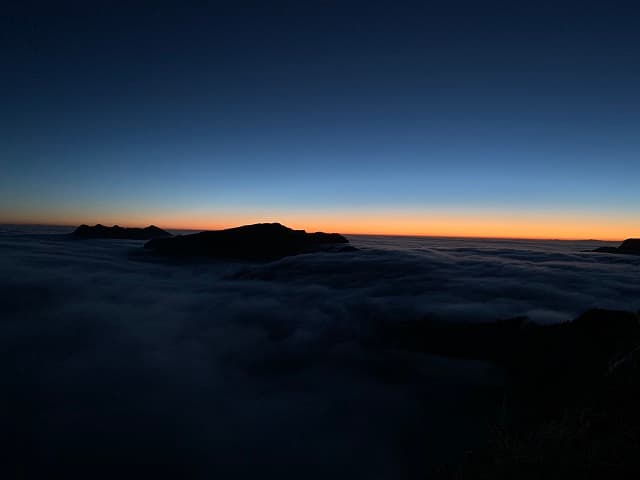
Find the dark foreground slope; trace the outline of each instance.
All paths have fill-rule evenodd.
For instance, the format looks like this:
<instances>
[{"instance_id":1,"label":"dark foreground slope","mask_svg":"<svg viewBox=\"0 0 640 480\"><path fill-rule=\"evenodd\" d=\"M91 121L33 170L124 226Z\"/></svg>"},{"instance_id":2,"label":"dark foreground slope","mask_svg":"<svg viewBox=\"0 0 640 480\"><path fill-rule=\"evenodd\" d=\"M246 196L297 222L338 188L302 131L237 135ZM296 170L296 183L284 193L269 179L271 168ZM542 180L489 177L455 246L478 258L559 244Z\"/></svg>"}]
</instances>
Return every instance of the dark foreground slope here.
<instances>
[{"instance_id":1,"label":"dark foreground slope","mask_svg":"<svg viewBox=\"0 0 640 480\"><path fill-rule=\"evenodd\" d=\"M384 329L384 342L392 347L456 357L492 360L503 367L507 378L502 417L496 421L491 447L483 451L470 452L464 464L446 467L432 478L493 479L640 478L640 317L635 313L596 309L588 311L573 321L561 324L541 326L521 318L499 322L475 324L447 324L426 320L405 323Z\"/></svg>"},{"instance_id":2,"label":"dark foreground slope","mask_svg":"<svg viewBox=\"0 0 640 480\"><path fill-rule=\"evenodd\" d=\"M600 247L594 250L595 252L606 253L628 254L633 255L640 255L640 239L631 238L626 240L618 247Z\"/></svg>"},{"instance_id":3,"label":"dark foreground slope","mask_svg":"<svg viewBox=\"0 0 640 480\"><path fill-rule=\"evenodd\" d=\"M145 248L162 255L173 256L199 256L215 258L256 260L271 260L293 255L323 251L333 252L354 250L356 248L346 245L349 241L344 237L336 233L308 233L303 230L294 230L277 223L261 223L222 230L201 232L196 234L181 235L170 238L154 239L145 244Z\"/></svg>"},{"instance_id":4,"label":"dark foreground slope","mask_svg":"<svg viewBox=\"0 0 640 480\"><path fill-rule=\"evenodd\" d=\"M109 227L99 224L92 226L82 224L71 234L75 237L89 239L119 239L148 240L158 238L162 238L171 237L171 234L153 225L143 228L127 228L116 225Z\"/></svg>"}]
</instances>

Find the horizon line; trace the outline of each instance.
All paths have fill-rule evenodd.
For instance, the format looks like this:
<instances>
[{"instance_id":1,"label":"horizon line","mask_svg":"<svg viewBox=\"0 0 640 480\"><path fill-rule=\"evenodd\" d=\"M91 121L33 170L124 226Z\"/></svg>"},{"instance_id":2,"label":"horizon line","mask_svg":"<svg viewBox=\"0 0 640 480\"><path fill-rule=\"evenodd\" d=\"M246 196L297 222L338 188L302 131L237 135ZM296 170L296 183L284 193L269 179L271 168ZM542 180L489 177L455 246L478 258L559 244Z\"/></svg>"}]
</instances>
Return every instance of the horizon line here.
<instances>
[{"instance_id":1,"label":"horizon line","mask_svg":"<svg viewBox=\"0 0 640 480\"><path fill-rule=\"evenodd\" d=\"M402 233L377 233L373 232L361 233L341 232L328 232L331 233L338 233L348 236L372 236L395 237L434 238L459 239L503 240L524 240L547 241L588 241L611 242L620 242L633 237L609 239L597 238L553 237L530 237L482 235L461 235ZM79 224L26 222L0 222L0 225L33 226L54 227L63 227L76 228L84 223ZM165 230L199 232L221 230L235 227L213 228L209 229L172 227L172 226L161 227L152 222L146 226L154 225ZM133 227L127 224L112 223L111 227L117 225L126 228L145 228L145 226L137 226ZM105 223L98 222L93 225L101 224L107 226L109 222ZM267 222L254 222L257 223L279 223L285 225L280 222ZM252 225L250 223L237 226Z\"/></svg>"}]
</instances>

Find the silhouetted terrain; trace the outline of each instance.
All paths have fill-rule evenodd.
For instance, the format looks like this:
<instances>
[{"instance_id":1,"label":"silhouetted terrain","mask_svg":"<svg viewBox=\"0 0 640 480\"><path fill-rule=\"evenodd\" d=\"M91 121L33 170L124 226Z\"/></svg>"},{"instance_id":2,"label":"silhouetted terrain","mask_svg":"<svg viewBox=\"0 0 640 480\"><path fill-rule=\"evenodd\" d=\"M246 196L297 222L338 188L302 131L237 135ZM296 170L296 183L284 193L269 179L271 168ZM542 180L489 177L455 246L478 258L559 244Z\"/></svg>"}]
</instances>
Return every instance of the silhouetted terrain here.
<instances>
[{"instance_id":1,"label":"silhouetted terrain","mask_svg":"<svg viewBox=\"0 0 640 480\"><path fill-rule=\"evenodd\" d=\"M338 233L308 233L303 230L294 230L277 223L261 223L222 230L202 232L188 235L181 235L170 238L155 239L148 242L144 247L159 254L173 256L201 256L219 258L259 260L272 260L292 255L322 251L339 252L356 250L354 247L342 245L348 243L347 239Z\"/></svg>"},{"instance_id":2,"label":"silhouetted terrain","mask_svg":"<svg viewBox=\"0 0 640 480\"><path fill-rule=\"evenodd\" d=\"M571 361L571 374L575 377L576 369L599 368L640 344L640 325L638 314L623 311L591 309L572 321L549 325L542 325L528 321L525 317L493 322L467 323L440 322L428 319L394 323L383 328L381 336L394 347L457 357L495 361L505 365L529 364L533 367L545 370L552 364L556 367L548 373L557 374L559 366Z\"/></svg>"},{"instance_id":3,"label":"silhouetted terrain","mask_svg":"<svg viewBox=\"0 0 640 480\"><path fill-rule=\"evenodd\" d=\"M637 454L640 442L640 318L638 314L621 311L592 309L571 322L542 326L528 321L524 318L475 324L454 324L427 320L406 322L383 328L382 342L394 347L463 358L491 360L504 368L507 376L501 424L496 425L492 448L472 453L464 464L439 472L442 477L464 479L489 478L636 478L640 473L640 460Z\"/></svg>"},{"instance_id":4,"label":"silhouetted terrain","mask_svg":"<svg viewBox=\"0 0 640 480\"><path fill-rule=\"evenodd\" d=\"M170 233L165 231L154 225L151 225L145 228L127 228L116 225L109 227L98 224L92 227L84 224L76 228L72 235L79 238L96 239L100 238L107 239L122 239L145 240L159 238L172 237Z\"/></svg>"},{"instance_id":5,"label":"silhouetted terrain","mask_svg":"<svg viewBox=\"0 0 640 480\"><path fill-rule=\"evenodd\" d=\"M631 238L626 240L618 247L600 247L595 249L594 252L623 254L640 255L640 239Z\"/></svg>"}]
</instances>

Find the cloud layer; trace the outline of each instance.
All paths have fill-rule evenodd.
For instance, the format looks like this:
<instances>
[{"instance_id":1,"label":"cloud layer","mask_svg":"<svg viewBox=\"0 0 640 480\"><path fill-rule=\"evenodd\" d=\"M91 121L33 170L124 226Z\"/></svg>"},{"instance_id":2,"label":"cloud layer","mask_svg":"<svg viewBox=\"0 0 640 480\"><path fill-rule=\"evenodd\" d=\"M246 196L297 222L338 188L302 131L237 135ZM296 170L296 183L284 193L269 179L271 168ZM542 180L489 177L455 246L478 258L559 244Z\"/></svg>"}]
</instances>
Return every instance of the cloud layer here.
<instances>
[{"instance_id":1,"label":"cloud layer","mask_svg":"<svg viewBox=\"0 0 640 480\"><path fill-rule=\"evenodd\" d=\"M141 254L139 241L75 241L56 235L21 236L5 231L0 237L0 286L4 311L0 325L1 372L8 393L1 402L3 428L10 433L7 448L18 468L82 476L99 464L106 476L110 465L140 468L141 474L176 472L194 477L252 477L258 473L289 478L328 477L413 478L476 441L497 403L491 386L499 384L499 375L490 366L365 348L361 341L372 322L430 315L445 319L473 321L527 315L540 322L565 320L592 306L640 309L639 259L581 252L591 244L468 241L355 237L351 241L363 249L354 253L302 255L271 263L165 263Z\"/></svg>"}]
</instances>

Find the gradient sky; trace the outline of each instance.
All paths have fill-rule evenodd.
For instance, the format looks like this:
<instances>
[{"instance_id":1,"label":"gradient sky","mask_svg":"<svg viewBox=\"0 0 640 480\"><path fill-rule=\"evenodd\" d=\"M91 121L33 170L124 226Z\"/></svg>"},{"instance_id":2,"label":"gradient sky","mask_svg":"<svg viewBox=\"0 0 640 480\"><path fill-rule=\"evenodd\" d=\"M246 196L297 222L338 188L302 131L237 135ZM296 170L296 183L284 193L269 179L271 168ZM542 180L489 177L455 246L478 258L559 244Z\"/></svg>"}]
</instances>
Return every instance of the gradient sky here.
<instances>
[{"instance_id":1,"label":"gradient sky","mask_svg":"<svg viewBox=\"0 0 640 480\"><path fill-rule=\"evenodd\" d=\"M359 233L620 239L640 234L640 7L633 2L492 2L488 1L394 2L151 2L28 2L4 8L0 22L0 222L157 224L169 228L215 228L259 221L280 221L293 227Z\"/></svg>"}]
</instances>

